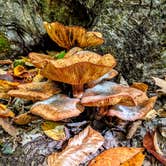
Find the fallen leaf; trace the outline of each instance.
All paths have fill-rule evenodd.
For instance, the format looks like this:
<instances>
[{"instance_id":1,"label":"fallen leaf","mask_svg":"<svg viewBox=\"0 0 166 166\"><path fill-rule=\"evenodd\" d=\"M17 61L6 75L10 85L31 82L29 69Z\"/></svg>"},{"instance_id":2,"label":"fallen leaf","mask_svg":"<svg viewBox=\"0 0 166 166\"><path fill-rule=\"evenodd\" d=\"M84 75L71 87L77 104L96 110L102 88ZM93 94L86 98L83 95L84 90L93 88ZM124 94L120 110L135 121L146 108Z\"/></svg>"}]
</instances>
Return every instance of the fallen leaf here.
<instances>
[{"instance_id":1,"label":"fallen leaf","mask_svg":"<svg viewBox=\"0 0 166 166\"><path fill-rule=\"evenodd\" d=\"M14 117L15 116L13 112L7 108L7 106L3 104L0 104L0 117L4 118L3 117L5 118L8 117Z\"/></svg>"},{"instance_id":2,"label":"fallen leaf","mask_svg":"<svg viewBox=\"0 0 166 166\"><path fill-rule=\"evenodd\" d=\"M155 95L154 97L152 97L144 102L136 106L128 106L120 105L116 105L109 109L108 114L107 112L107 116L115 116L123 120L134 121L139 119L143 119L147 118L147 114L153 109L155 102L157 98Z\"/></svg>"},{"instance_id":3,"label":"fallen leaf","mask_svg":"<svg viewBox=\"0 0 166 166\"><path fill-rule=\"evenodd\" d=\"M24 77L22 75L26 73L27 73L27 71L24 66L20 65L17 65L16 68L15 66L13 70L14 76L19 77Z\"/></svg>"},{"instance_id":4,"label":"fallen leaf","mask_svg":"<svg viewBox=\"0 0 166 166\"><path fill-rule=\"evenodd\" d=\"M142 166L144 158L144 155L142 153L144 149L142 148L140 148L119 147L115 148L112 148L105 151L100 154L90 162L88 166L128 166L132 165L137 166Z\"/></svg>"},{"instance_id":5,"label":"fallen leaf","mask_svg":"<svg viewBox=\"0 0 166 166\"><path fill-rule=\"evenodd\" d=\"M66 53L65 51L62 51L56 55L57 60L58 59L60 59L64 58L64 57Z\"/></svg>"},{"instance_id":6,"label":"fallen leaf","mask_svg":"<svg viewBox=\"0 0 166 166\"><path fill-rule=\"evenodd\" d=\"M21 125L25 125L35 120L39 119L37 116L33 115L29 112L25 112L27 113L21 114L13 118L13 120L16 124Z\"/></svg>"},{"instance_id":7,"label":"fallen leaf","mask_svg":"<svg viewBox=\"0 0 166 166\"><path fill-rule=\"evenodd\" d=\"M65 126L61 123L48 121L44 121L46 122L42 123L41 127L46 135L51 138L57 141L62 140L64 140L66 137L65 130Z\"/></svg>"},{"instance_id":8,"label":"fallen leaf","mask_svg":"<svg viewBox=\"0 0 166 166\"><path fill-rule=\"evenodd\" d=\"M166 146L166 138L161 135L158 129L156 129L154 133L153 139L154 147L157 153L160 154L160 155L165 157L166 159L166 148L165 150Z\"/></svg>"},{"instance_id":9,"label":"fallen leaf","mask_svg":"<svg viewBox=\"0 0 166 166\"><path fill-rule=\"evenodd\" d=\"M99 133L93 129L89 126L86 128L77 135L70 139L66 148L61 152L56 152L48 156L47 160L48 166L77 166L85 160L91 153L95 153L100 147L103 144L104 140L103 136Z\"/></svg>"},{"instance_id":10,"label":"fallen leaf","mask_svg":"<svg viewBox=\"0 0 166 166\"><path fill-rule=\"evenodd\" d=\"M18 89L14 90L10 90L8 93L9 96L11 96L25 99L30 100L36 101L37 100L44 100L60 92L61 91L54 82L48 81L44 81L46 82L35 82L22 84L18 85Z\"/></svg>"},{"instance_id":11,"label":"fallen leaf","mask_svg":"<svg viewBox=\"0 0 166 166\"><path fill-rule=\"evenodd\" d=\"M126 137L127 139L131 139L135 134L138 128L141 126L142 122L141 120L136 120L138 121L133 122L129 129Z\"/></svg>"},{"instance_id":12,"label":"fallen leaf","mask_svg":"<svg viewBox=\"0 0 166 166\"><path fill-rule=\"evenodd\" d=\"M19 65L24 66L34 66L30 63L30 59L26 58L27 57L22 57L22 59L18 59L14 60L13 64L14 68Z\"/></svg>"},{"instance_id":13,"label":"fallen leaf","mask_svg":"<svg viewBox=\"0 0 166 166\"><path fill-rule=\"evenodd\" d=\"M7 119L0 118L0 126L10 135L14 137L16 137L18 133L18 130L13 126L9 123Z\"/></svg>"},{"instance_id":14,"label":"fallen leaf","mask_svg":"<svg viewBox=\"0 0 166 166\"><path fill-rule=\"evenodd\" d=\"M156 85L160 87L162 89L158 89L157 92L163 92L161 93L166 94L166 80L161 79L156 77L152 77L154 80Z\"/></svg>"},{"instance_id":15,"label":"fallen leaf","mask_svg":"<svg viewBox=\"0 0 166 166\"><path fill-rule=\"evenodd\" d=\"M153 139L154 133L150 134L152 133L149 132L148 131L144 137L143 141L143 145L147 150L148 151L157 159L163 164L166 165L166 157L163 156L156 152L154 145Z\"/></svg>"},{"instance_id":16,"label":"fallen leaf","mask_svg":"<svg viewBox=\"0 0 166 166\"><path fill-rule=\"evenodd\" d=\"M64 95L60 94L57 95L54 95L54 96L46 100L38 102L33 105L30 110L31 113L42 117L43 118L47 120L57 121L73 117L77 116L81 113L82 113L84 109L83 106L80 105L80 99L70 98Z\"/></svg>"},{"instance_id":17,"label":"fallen leaf","mask_svg":"<svg viewBox=\"0 0 166 166\"><path fill-rule=\"evenodd\" d=\"M8 65L12 64L12 61L9 59L5 60L0 60L0 65Z\"/></svg>"},{"instance_id":18,"label":"fallen leaf","mask_svg":"<svg viewBox=\"0 0 166 166\"><path fill-rule=\"evenodd\" d=\"M73 46L77 46L82 48L87 47L99 45L103 44L104 40L102 37L102 34L98 32L92 32L88 31L88 33L83 27L75 26L65 26L58 22L49 23L45 22L44 21L44 26L47 32L51 39L55 42L61 47L68 49L72 48Z\"/></svg>"}]
</instances>

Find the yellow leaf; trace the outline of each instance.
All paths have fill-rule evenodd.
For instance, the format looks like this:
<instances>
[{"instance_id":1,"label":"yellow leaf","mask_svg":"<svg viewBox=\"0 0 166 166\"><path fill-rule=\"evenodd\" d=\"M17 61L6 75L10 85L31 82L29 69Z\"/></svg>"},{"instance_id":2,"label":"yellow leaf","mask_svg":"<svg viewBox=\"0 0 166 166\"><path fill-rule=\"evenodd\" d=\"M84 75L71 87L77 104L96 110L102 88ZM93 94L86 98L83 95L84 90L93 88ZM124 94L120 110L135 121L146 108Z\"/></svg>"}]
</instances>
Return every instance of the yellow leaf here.
<instances>
[{"instance_id":1,"label":"yellow leaf","mask_svg":"<svg viewBox=\"0 0 166 166\"><path fill-rule=\"evenodd\" d=\"M25 68L23 66L19 65L15 67L13 71L14 72L14 76L20 77L23 73L27 72Z\"/></svg>"},{"instance_id":2,"label":"yellow leaf","mask_svg":"<svg viewBox=\"0 0 166 166\"><path fill-rule=\"evenodd\" d=\"M7 105L1 104L0 105L0 117L4 117L5 118L10 117L14 117L14 113L5 106Z\"/></svg>"},{"instance_id":3,"label":"yellow leaf","mask_svg":"<svg viewBox=\"0 0 166 166\"><path fill-rule=\"evenodd\" d=\"M49 121L45 121L47 122L44 122L41 126L45 134L49 137L55 140L61 140L65 139L66 135L65 136L64 125L61 123L53 122Z\"/></svg>"}]
</instances>

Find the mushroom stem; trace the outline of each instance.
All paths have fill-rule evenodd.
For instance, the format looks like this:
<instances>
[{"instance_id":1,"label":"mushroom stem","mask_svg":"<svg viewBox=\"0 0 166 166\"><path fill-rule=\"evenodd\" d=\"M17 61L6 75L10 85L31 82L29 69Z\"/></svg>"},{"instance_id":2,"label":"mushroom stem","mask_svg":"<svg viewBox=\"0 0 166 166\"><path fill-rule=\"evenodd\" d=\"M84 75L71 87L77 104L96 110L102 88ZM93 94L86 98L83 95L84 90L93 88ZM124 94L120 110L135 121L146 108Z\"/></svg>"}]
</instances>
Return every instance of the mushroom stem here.
<instances>
[{"instance_id":1,"label":"mushroom stem","mask_svg":"<svg viewBox=\"0 0 166 166\"><path fill-rule=\"evenodd\" d=\"M83 94L83 89L84 89L82 84L78 85L72 85L73 96L77 98L81 98Z\"/></svg>"},{"instance_id":2,"label":"mushroom stem","mask_svg":"<svg viewBox=\"0 0 166 166\"><path fill-rule=\"evenodd\" d=\"M96 119L99 120L104 116L106 115L108 110L108 106L101 106L103 107L99 107L99 109L96 115Z\"/></svg>"}]
</instances>

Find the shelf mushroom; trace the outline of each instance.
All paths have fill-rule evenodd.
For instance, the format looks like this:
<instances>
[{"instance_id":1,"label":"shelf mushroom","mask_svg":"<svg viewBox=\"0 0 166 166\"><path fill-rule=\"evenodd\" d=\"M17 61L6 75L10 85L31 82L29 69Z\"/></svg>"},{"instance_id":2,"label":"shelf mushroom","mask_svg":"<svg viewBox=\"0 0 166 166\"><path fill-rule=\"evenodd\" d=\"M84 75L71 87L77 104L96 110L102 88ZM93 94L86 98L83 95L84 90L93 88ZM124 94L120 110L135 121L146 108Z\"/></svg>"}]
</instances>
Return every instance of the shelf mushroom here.
<instances>
[{"instance_id":1,"label":"shelf mushroom","mask_svg":"<svg viewBox=\"0 0 166 166\"><path fill-rule=\"evenodd\" d=\"M61 90L58 88L56 83L51 81L47 81L43 82L35 82L22 84L18 85L17 89L8 91L7 95L8 94L10 96L21 98L34 101L40 100L44 100L60 92Z\"/></svg>"},{"instance_id":2,"label":"shelf mushroom","mask_svg":"<svg viewBox=\"0 0 166 166\"><path fill-rule=\"evenodd\" d=\"M77 116L81 113L83 112L84 108L80 103L80 100L78 99L70 98L65 95L61 94L58 94L48 99L43 101L37 102L31 107L30 111L31 113L39 116L47 120L58 121L69 118Z\"/></svg>"},{"instance_id":3,"label":"shelf mushroom","mask_svg":"<svg viewBox=\"0 0 166 166\"><path fill-rule=\"evenodd\" d=\"M145 119L147 114L153 109L155 102L157 97L155 96L153 97L152 97L144 102L136 106L130 106L118 105L120 104L111 107L109 110L107 110L106 116L115 116L123 120L132 121L134 121L140 119Z\"/></svg>"},{"instance_id":4,"label":"shelf mushroom","mask_svg":"<svg viewBox=\"0 0 166 166\"><path fill-rule=\"evenodd\" d=\"M100 45L104 43L104 40L101 33L100 32L88 31L82 27L78 26L65 26L62 24L58 22L48 23L49 22L44 22L44 26L48 34L52 40L60 46L60 47L65 48L68 50L73 47L76 46L83 48L87 47Z\"/></svg>"},{"instance_id":5,"label":"shelf mushroom","mask_svg":"<svg viewBox=\"0 0 166 166\"><path fill-rule=\"evenodd\" d=\"M145 92L142 92L142 91L135 88L129 87L122 85L120 85L110 81L106 81L97 85L92 88L86 89L83 96L81 100L82 105L91 107L96 106L94 107L99 107L100 109L99 111L103 112L109 106L113 105L120 104L128 106L135 106L143 102L148 99L148 98Z\"/></svg>"},{"instance_id":6,"label":"shelf mushroom","mask_svg":"<svg viewBox=\"0 0 166 166\"><path fill-rule=\"evenodd\" d=\"M43 63L41 61L43 55L39 55L38 53L30 53L29 56L33 64L41 69L41 74L45 77L51 80L67 83L72 85L74 98L75 97L81 98L83 90L83 85L89 82L97 79L110 71L116 64L116 62L113 56L109 54L102 56L96 53L89 51L79 51L77 52L71 56L67 56L66 58L54 60L50 59L43 59ZM43 65L38 65L38 63L42 63L42 64ZM41 58L38 57L41 56Z\"/></svg>"}]
</instances>

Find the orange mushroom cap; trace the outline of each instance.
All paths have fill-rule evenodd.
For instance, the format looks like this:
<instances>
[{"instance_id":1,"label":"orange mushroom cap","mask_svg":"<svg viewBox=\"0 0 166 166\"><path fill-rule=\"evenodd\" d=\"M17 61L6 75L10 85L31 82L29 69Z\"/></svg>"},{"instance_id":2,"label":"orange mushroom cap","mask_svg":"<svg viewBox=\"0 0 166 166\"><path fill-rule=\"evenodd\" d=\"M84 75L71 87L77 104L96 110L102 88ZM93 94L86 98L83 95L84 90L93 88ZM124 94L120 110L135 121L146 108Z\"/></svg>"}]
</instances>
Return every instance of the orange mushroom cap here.
<instances>
[{"instance_id":1,"label":"orange mushroom cap","mask_svg":"<svg viewBox=\"0 0 166 166\"><path fill-rule=\"evenodd\" d=\"M18 89L14 90L10 90L8 93L9 96L11 96L25 99L30 100L34 100L32 101L39 100L44 100L60 92L61 91L54 82L50 82L46 81L47 82L35 82L22 84L18 85Z\"/></svg>"},{"instance_id":2,"label":"orange mushroom cap","mask_svg":"<svg viewBox=\"0 0 166 166\"><path fill-rule=\"evenodd\" d=\"M73 46L77 46L82 48L87 47L100 45L104 43L104 39L102 38L102 34L98 32L90 32L92 31L87 32L83 27L75 26L65 26L62 24L58 22L48 23L49 22L44 22L44 26L47 32L51 39L55 42L61 47L68 49L72 48Z\"/></svg>"},{"instance_id":3,"label":"orange mushroom cap","mask_svg":"<svg viewBox=\"0 0 166 166\"><path fill-rule=\"evenodd\" d=\"M45 119L55 121L57 121L73 117L78 116L82 111L83 113L83 106L82 106L79 104L80 100L78 99L70 98L64 95L60 94L58 94L46 100L39 102L35 103L31 108L30 112L33 114L40 116Z\"/></svg>"},{"instance_id":4,"label":"orange mushroom cap","mask_svg":"<svg viewBox=\"0 0 166 166\"><path fill-rule=\"evenodd\" d=\"M97 79L101 76L110 71L116 64L116 62L113 56L109 54L102 56L93 52L87 51L80 51L75 54L71 56L62 59L54 60L46 60L40 61L43 58L38 58L39 54L37 54L37 60L36 57L36 53L30 54L30 60L31 58L33 64L37 67L39 67L40 66L35 64L37 63L38 64L38 59L40 59L39 62L43 64L40 68L41 68L41 72L43 76L47 77L48 79L62 82L74 85L78 85L82 84L82 85L93 80Z\"/></svg>"},{"instance_id":5,"label":"orange mushroom cap","mask_svg":"<svg viewBox=\"0 0 166 166\"><path fill-rule=\"evenodd\" d=\"M120 105L116 105L109 109L107 113L107 116L115 116L123 120L134 121L140 119L144 119L145 117L148 113L148 112L152 110L155 103L157 97L155 97L157 96L153 97L142 103L137 106L128 106Z\"/></svg>"},{"instance_id":6,"label":"orange mushroom cap","mask_svg":"<svg viewBox=\"0 0 166 166\"><path fill-rule=\"evenodd\" d=\"M130 106L137 105L148 99L148 98L145 93L137 89L129 87L122 85L117 84L109 81L105 81L107 82L104 82L86 90L81 100L81 103L85 106L95 106L99 107L103 106L114 105L119 103Z\"/></svg>"}]
</instances>

